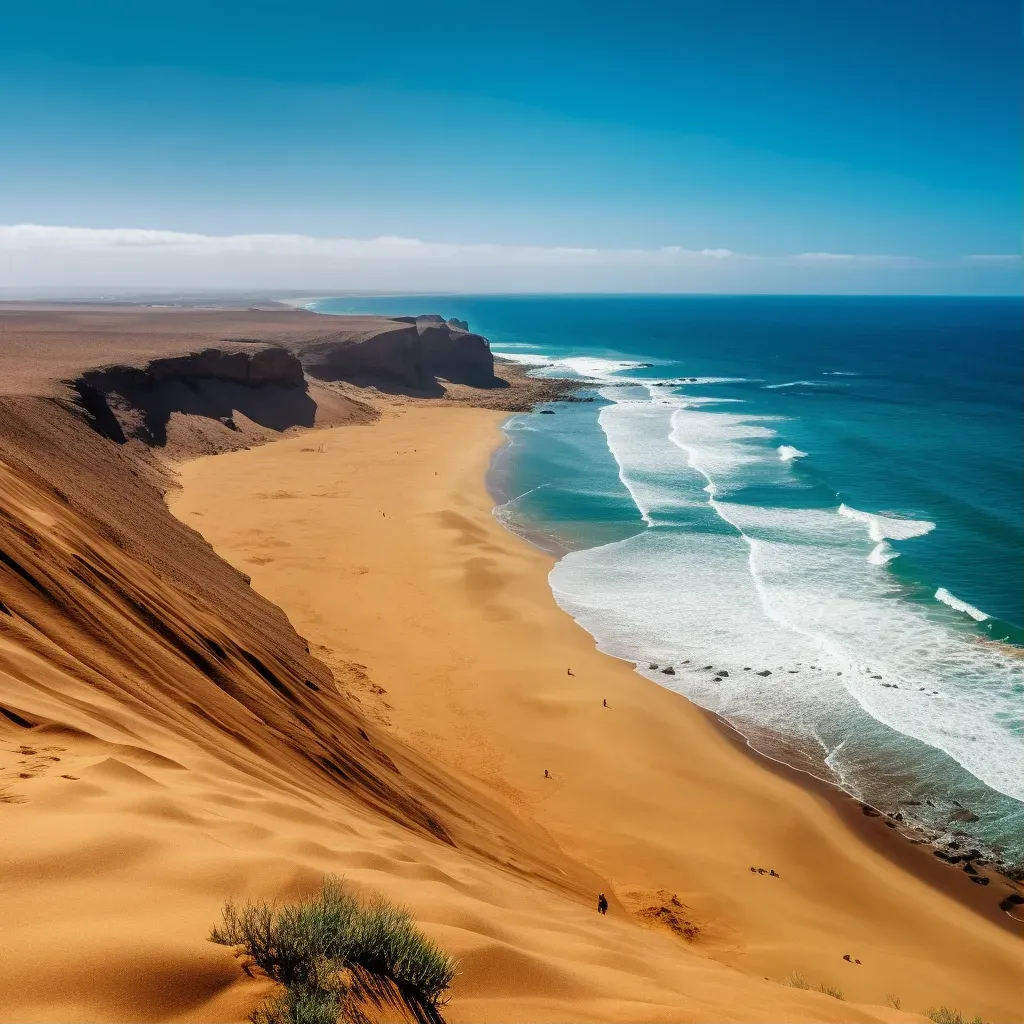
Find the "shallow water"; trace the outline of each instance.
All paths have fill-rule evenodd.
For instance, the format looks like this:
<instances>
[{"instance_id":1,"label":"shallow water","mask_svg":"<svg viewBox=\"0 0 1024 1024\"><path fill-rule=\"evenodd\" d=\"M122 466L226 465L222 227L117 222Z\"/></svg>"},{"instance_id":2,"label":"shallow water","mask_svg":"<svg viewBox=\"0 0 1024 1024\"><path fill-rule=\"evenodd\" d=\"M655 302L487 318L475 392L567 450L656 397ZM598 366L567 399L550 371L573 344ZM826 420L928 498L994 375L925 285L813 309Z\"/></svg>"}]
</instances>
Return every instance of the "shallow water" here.
<instances>
[{"instance_id":1,"label":"shallow water","mask_svg":"<svg viewBox=\"0 0 1024 1024\"><path fill-rule=\"evenodd\" d=\"M550 576L555 597L609 653L636 663L641 672L729 719L758 747L941 833L963 831L1015 858L1024 854L1024 598L1021 586L1021 300L694 297L614 298L444 298L329 300L320 311L435 312L462 318L491 338L496 353L535 366L534 373L588 380L594 402L555 406L556 416L512 416L492 473L499 519L563 555Z\"/></svg>"}]
</instances>

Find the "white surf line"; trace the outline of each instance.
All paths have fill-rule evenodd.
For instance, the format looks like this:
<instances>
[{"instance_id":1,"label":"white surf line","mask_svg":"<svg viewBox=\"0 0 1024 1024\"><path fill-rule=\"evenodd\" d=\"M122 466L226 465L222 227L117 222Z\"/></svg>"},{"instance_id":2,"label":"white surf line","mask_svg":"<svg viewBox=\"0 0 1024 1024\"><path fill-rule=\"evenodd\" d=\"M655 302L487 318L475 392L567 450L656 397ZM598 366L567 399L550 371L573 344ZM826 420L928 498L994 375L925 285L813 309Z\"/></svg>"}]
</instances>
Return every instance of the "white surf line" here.
<instances>
[{"instance_id":1,"label":"white surf line","mask_svg":"<svg viewBox=\"0 0 1024 1024\"><path fill-rule=\"evenodd\" d=\"M978 622L989 620L991 616L972 605L959 599L944 587L939 587L934 594L935 599L955 610L965 613Z\"/></svg>"},{"instance_id":2,"label":"white surf line","mask_svg":"<svg viewBox=\"0 0 1024 1024\"><path fill-rule=\"evenodd\" d=\"M766 587L757 569L756 556L759 540L746 535L742 528L725 514L714 497L715 485L707 473L694 464L691 449L675 436L675 426L669 439L687 452L689 465L708 481L709 503L716 513L740 535L750 548L748 563L752 579L766 616L772 621L793 633L808 640L835 659L843 668L843 688L867 716L899 735L911 738L945 755L983 785L1014 799L1020 799L1015 794L1006 792L1005 787L981 777L978 771L964 763L961 752L948 749L934 736L922 736L912 729L906 729L906 723L895 724L883 709L872 709L856 690L850 686L850 682L867 671L866 666L855 660L844 647L831 639L809 631L783 618L772 610ZM899 686L910 686L904 677L885 666L883 670L889 680L895 680ZM856 787L842 785L845 791L857 796ZM841 743L832 753L838 753ZM828 767L834 771L834 766L829 762ZM929 529L935 524L927 523ZM924 524L915 522L918 527Z\"/></svg>"},{"instance_id":3,"label":"white surf line","mask_svg":"<svg viewBox=\"0 0 1024 1024\"><path fill-rule=\"evenodd\" d=\"M740 526L723 511L720 503L715 499L716 485L710 476L694 462L692 448L686 445L678 435L677 411L671 418L672 429L668 439L686 453L688 465L707 480L708 503L720 518L732 527L748 546L748 568L764 613L769 619L785 629L808 640L824 653L830 654L850 674L860 667L842 647L830 639L805 629L780 616L772 607L770 596L757 567L757 553L760 541L746 534ZM864 706L864 710L871 718L876 717ZM844 682L844 687L849 693L850 689ZM856 694L850 693L856 700Z\"/></svg>"},{"instance_id":4,"label":"white surf line","mask_svg":"<svg viewBox=\"0 0 1024 1024\"><path fill-rule=\"evenodd\" d=\"M633 486L626 477L624 467L624 460L619 458L616 454L612 444L609 432L601 421L605 411L603 408L598 415L598 423L601 428L607 448L617 467L617 474L620 481L630 496L646 527L650 528L656 526L652 518L641 502ZM616 401L612 400L614 406L620 404Z\"/></svg>"},{"instance_id":5,"label":"white surf line","mask_svg":"<svg viewBox=\"0 0 1024 1024\"><path fill-rule=\"evenodd\" d=\"M607 448L616 464L618 478L630 496L646 527L653 528L657 525L638 497L638 493L625 475L624 460L619 458L614 450L608 430L602 420L605 409L598 413L598 423L602 430ZM657 386L669 379L638 379L615 377L612 382L622 382L633 386L646 388L652 404L674 404L669 397L655 391ZM603 398L611 403L611 407L627 404L616 397L599 392Z\"/></svg>"}]
</instances>

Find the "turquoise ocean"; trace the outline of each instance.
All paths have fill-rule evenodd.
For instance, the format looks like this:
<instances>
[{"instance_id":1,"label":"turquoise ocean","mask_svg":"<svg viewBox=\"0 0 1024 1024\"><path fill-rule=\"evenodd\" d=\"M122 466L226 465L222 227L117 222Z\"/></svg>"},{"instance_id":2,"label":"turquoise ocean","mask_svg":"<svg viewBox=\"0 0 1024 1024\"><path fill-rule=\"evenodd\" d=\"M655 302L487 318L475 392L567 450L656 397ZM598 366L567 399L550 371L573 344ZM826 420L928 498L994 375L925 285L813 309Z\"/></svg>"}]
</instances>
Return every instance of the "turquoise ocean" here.
<instances>
[{"instance_id":1,"label":"turquoise ocean","mask_svg":"<svg viewBox=\"0 0 1024 1024\"><path fill-rule=\"evenodd\" d=\"M439 314L468 320L471 329L490 338L495 355L527 365L534 374L582 380L584 400L510 417L489 478L499 520L560 557L549 580L556 601L593 635L599 648L731 722L758 751L816 775L933 837L969 836L1009 865L1024 859L1024 474L1024 302L1018 298L970 298L673 296L629 297L398 296L320 300L309 307L323 313Z\"/></svg>"}]
</instances>

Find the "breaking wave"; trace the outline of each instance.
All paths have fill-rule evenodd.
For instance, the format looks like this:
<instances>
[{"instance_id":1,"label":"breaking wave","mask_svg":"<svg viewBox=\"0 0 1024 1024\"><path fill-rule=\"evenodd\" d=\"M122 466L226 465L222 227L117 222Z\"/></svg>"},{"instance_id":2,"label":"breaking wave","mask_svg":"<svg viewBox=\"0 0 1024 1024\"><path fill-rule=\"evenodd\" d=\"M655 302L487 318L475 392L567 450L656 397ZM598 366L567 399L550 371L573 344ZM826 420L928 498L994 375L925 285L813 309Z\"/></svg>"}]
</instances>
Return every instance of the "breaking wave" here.
<instances>
[{"instance_id":1,"label":"breaking wave","mask_svg":"<svg viewBox=\"0 0 1024 1024\"><path fill-rule=\"evenodd\" d=\"M784 462L806 457L807 453L789 445L782 445L778 447L779 459Z\"/></svg>"},{"instance_id":2,"label":"breaking wave","mask_svg":"<svg viewBox=\"0 0 1024 1024\"><path fill-rule=\"evenodd\" d=\"M940 587L936 591L934 595L936 599L954 610L965 613L978 622L982 622L990 618L990 616L966 602L962 601L945 588Z\"/></svg>"},{"instance_id":3,"label":"breaking wave","mask_svg":"<svg viewBox=\"0 0 1024 1024\"><path fill-rule=\"evenodd\" d=\"M867 525L869 538L877 544L885 540L904 540L927 534L935 528L935 523L925 520L915 520L864 512L841 503L838 510L839 515Z\"/></svg>"}]
</instances>

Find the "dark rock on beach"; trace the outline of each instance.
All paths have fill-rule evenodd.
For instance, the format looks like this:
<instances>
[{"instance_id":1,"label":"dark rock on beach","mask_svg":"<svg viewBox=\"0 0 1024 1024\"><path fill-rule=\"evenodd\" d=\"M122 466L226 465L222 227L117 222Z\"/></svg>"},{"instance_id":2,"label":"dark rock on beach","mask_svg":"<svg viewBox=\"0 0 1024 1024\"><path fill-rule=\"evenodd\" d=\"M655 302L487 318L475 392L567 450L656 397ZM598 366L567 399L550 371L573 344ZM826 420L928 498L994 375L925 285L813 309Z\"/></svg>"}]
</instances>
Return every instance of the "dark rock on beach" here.
<instances>
[{"instance_id":1,"label":"dark rock on beach","mask_svg":"<svg viewBox=\"0 0 1024 1024\"><path fill-rule=\"evenodd\" d=\"M671 666L667 666L661 670L662 673L668 675L675 675L675 669Z\"/></svg>"},{"instance_id":2,"label":"dark rock on beach","mask_svg":"<svg viewBox=\"0 0 1024 1024\"><path fill-rule=\"evenodd\" d=\"M951 820L955 821L969 823L976 822L980 819L978 815L966 808L961 807L950 816Z\"/></svg>"}]
</instances>

